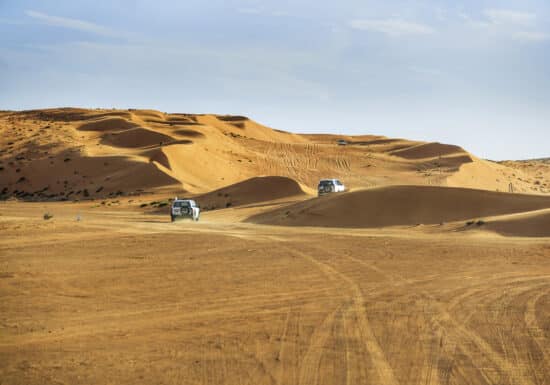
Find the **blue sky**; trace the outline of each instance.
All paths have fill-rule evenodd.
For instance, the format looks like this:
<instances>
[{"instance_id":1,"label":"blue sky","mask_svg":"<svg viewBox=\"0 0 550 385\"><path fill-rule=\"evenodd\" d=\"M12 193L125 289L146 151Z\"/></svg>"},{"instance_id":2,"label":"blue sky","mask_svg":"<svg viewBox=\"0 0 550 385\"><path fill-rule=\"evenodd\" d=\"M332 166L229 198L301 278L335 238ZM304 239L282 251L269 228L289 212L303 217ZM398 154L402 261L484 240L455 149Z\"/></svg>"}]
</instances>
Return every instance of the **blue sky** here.
<instances>
[{"instance_id":1,"label":"blue sky","mask_svg":"<svg viewBox=\"0 0 550 385\"><path fill-rule=\"evenodd\" d=\"M479 156L492 159L550 157L550 4L547 0L497 1L442 1L422 0L394 1L344 0L329 3L310 0L277 1L239 0L132 1L0 0L0 108L17 110L61 106L121 108L151 108L172 112L244 114L272 127L298 132L331 132L339 134L374 134L459 144Z\"/></svg>"}]
</instances>

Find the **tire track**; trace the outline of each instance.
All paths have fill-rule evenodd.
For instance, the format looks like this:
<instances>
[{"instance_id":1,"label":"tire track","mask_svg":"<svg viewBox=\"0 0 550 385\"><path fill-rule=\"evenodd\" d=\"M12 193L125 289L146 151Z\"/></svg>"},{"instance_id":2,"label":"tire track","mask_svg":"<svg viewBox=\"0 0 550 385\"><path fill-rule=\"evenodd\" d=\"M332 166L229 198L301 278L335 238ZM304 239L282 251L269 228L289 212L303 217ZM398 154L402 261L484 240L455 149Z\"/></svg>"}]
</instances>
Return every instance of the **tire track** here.
<instances>
[{"instance_id":1,"label":"tire track","mask_svg":"<svg viewBox=\"0 0 550 385\"><path fill-rule=\"evenodd\" d=\"M351 306L358 319L358 329L362 340L369 355L378 377L379 383L394 385L398 384L393 371L370 325L363 306L365 299L358 285L351 278L337 270L327 264L323 263L307 254L296 249L292 249L286 248L289 252L310 261L326 274L330 276L336 276L347 283L351 292L351 298L352 302Z\"/></svg>"},{"instance_id":2,"label":"tire track","mask_svg":"<svg viewBox=\"0 0 550 385\"><path fill-rule=\"evenodd\" d=\"M525 323L528 330L529 334L533 339L541 351L545 361L550 367L550 344L545 337L544 332L540 327L536 315L536 306L538 301L544 296L550 293L550 289L545 291L542 291L533 297L529 299L526 305L526 310L524 316Z\"/></svg>"},{"instance_id":3,"label":"tire track","mask_svg":"<svg viewBox=\"0 0 550 385\"><path fill-rule=\"evenodd\" d=\"M308 349L300 366L299 385L317 385L319 381L319 368L324 348L332 332L335 319L338 313L342 313L342 308L341 306L336 309L327 315L320 326L315 331L311 337Z\"/></svg>"},{"instance_id":4,"label":"tire track","mask_svg":"<svg viewBox=\"0 0 550 385\"><path fill-rule=\"evenodd\" d=\"M289 308L287 312L285 321L280 339L280 345L277 357L277 359L280 363L277 379L277 384L280 385L285 383L285 378L289 379L288 383L293 384L297 383L297 375L295 369L296 368L295 364L297 360L296 347L297 343L296 339L297 335L297 328L295 312L292 308Z\"/></svg>"},{"instance_id":5,"label":"tire track","mask_svg":"<svg viewBox=\"0 0 550 385\"><path fill-rule=\"evenodd\" d=\"M449 307L445 308L429 293L424 290L420 291L423 295L432 300L436 307L438 314L433 320L438 326L447 332L447 334L463 352L468 354L474 362L481 360L496 367L500 373L505 374L507 378L511 380L513 384L532 384L530 373L521 365L513 366L511 362L494 350L487 341L477 334L471 331L463 324L459 322L449 313L449 308L457 307L461 300L476 294L472 292L483 292L483 289L476 288L475 290L468 290L457 298L453 298ZM369 268L385 276L394 284L394 279L397 278L402 280L409 284L409 280L398 274L387 273L377 267L371 265L351 256L347 256L350 260ZM526 283L539 280L544 279L548 276L535 276L533 277L513 280L511 283ZM478 365L477 368L488 381L495 374L487 372L487 365ZM426 379L426 383L439 383L438 379L432 377L430 373ZM520 288L520 292L531 289ZM502 285L509 285L511 282L507 282ZM482 355L476 354L478 351Z\"/></svg>"}]
</instances>

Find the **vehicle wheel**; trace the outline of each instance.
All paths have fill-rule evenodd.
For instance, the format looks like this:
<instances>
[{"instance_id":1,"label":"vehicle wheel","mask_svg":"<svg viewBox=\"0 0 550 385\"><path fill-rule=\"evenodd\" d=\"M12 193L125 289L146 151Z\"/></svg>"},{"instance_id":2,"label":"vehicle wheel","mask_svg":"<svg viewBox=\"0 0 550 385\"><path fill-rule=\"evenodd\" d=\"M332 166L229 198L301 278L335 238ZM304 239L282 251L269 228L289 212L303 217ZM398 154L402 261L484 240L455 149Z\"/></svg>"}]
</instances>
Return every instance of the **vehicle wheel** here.
<instances>
[{"instance_id":1,"label":"vehicle wheel","mask_svg":"<svg viewBox=\"0 0 550 385\"><path fill-rule=\"evenodd\" d=\"M175 217L171 215L171 222L174 222L175 221Z\"/></svg>"},{"instance_id":2,"label":"vehicle wheel","mask_svg":"<svg viewBox=\"0 0 550 385\"><path fill-rule=\"evenodd\" d=\"M193 220L198 221L199 221L199 216L198 216Z\"/></svg>"}]
</instances>

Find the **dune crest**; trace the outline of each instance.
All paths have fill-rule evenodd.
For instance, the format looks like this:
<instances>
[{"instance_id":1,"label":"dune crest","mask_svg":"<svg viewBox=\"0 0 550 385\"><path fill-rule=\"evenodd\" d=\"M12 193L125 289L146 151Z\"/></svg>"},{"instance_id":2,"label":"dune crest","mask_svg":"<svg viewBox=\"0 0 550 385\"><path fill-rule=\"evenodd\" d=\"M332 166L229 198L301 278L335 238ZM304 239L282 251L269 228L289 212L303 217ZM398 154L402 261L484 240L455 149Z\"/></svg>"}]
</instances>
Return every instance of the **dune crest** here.
<instances>
[{"instance_id":1,"label":"dune crest","mask_svg":"<svg viewBox=\"0 0 550 385\"><path fill-rule=\"evenodd\" d=\"M210 209L233 207L262 202L267 202L285 198L307 195L298 182L286 177L274 176L267 176L265 177L256 177L195 197L205 208Z\"/></svg>"},{"instance_id":2,"label":"dune crest","mask_svg":"<svg viewBox=\"0 0 550 385\"><path fill-rule=\"evenodd\" d=\"M429 143L374 135L344 136L325 134L295 134L267 127L244 116L176 113L130 109L126 110L59 108L5 113L0 115L0 199L16 198L25 200L74 199L69 193L88 190L87 198L102 198L114 194L154 193L161 190L173 194L184 192L200 195L260 176L279 176L292 179L313 194L319 179L334 177L340 178L352 189L399 185L445 186L539 194L550 194L550 167L543 168L522 163L497 163L479 159L457 146L438 143ZM142 186L119 177L139 168L140 172L135 179L144 181ZM36 193L47 187L51 194ZM342 138L347 145L337 145ZM55 179L43 177L46 172Z\"/></svg>"},{"instance_id":3,"label":"dune crest","mask_svg":"<svg viewBox=\"0 0 550 385\"><path fill-rule=\"evenodd\" d=\"M247 221L253 223L292 226L313 226L359 228L369 228L393 226L411 226L421 224L434 224L499 215L550 208L550 197L502 193L480 190L457 188L422 186L387 186L385 187L362 190L348 193L336 194L306 201L252 216Z\"/></svg>"}]
</instances>

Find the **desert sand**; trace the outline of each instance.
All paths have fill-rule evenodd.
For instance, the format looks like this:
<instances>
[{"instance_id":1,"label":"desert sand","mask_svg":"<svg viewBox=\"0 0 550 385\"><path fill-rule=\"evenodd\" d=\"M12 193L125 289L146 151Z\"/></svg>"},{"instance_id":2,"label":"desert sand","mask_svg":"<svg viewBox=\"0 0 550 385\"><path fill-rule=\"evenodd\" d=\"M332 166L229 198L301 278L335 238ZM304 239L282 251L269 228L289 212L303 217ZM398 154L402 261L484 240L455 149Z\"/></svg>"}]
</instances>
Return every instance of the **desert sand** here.
<instances>
[{"instance_id":1,"label":"desert sand","mask_svg":"<svg viewBox=\"0 0 550 385\"><path fill-rule=\"evenodd\" d=\"M109 110L55 109L0 113L0 383L17 384L541 384L550 384L550 166L547 160L493 162L480 159L458 146L373 136L298 135L272 129L241 116L170 114L149 110ZM182 221L170 223L168 203L175 196L196 198L203 210L200 222ZM318 178L339 177L351 189L346 193L317 197L315 188ZM337 146L338 138L348 140L347 146Z\"/></svg>"}]
</instances>

